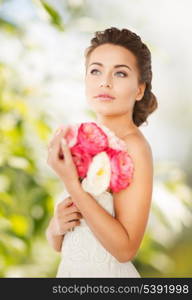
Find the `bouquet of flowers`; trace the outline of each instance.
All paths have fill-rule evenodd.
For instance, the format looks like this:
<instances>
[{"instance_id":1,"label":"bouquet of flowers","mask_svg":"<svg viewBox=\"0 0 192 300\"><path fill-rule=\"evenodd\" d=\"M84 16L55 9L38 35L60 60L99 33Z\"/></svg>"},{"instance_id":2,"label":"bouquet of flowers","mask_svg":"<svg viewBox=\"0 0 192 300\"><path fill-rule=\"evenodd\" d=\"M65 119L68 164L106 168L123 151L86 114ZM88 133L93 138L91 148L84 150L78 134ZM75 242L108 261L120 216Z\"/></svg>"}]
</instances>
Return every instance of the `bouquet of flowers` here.
<instances>
[{"instance_id":1,"label":"bouquet of flowers","mask_svg":"<svg viewBox=\"0 0 192 300\"><path fill-rule=\"evenodd\" d=\"M94 196L99 195L106 191L113 192L118 192L130 185L133 177L134 166L131 158L126 149L126 144L107 128L94 122L87 122L68 126L68 130L65 138L72 155L74 163L75 163L80 181L84 190Z\"/></svg>"}]
</instances>

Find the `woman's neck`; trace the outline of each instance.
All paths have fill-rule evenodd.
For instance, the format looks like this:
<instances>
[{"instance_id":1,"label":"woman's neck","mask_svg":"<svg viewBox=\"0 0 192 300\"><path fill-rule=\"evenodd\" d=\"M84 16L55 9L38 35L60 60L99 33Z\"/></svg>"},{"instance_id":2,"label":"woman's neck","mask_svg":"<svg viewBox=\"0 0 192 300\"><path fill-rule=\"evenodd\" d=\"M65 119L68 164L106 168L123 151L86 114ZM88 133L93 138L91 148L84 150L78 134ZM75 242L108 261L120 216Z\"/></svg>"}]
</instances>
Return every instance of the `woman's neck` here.
<instances>
[{"instance_id":1,"label":"woman's neck","mask_svg":"<svg viewBox=\"0 0 192 300\"><path fill-rule=\"evenodd\" d=\"M109 117L97 116L96 122L99 124L101 124L108 128L116 134L119 138L123 138L128 135L134 132L136 132L138 131L138 127L134 124L133 120L131 120L126 116L121 116L113 117L115 116Z\"/></svg>"}]
</instances>

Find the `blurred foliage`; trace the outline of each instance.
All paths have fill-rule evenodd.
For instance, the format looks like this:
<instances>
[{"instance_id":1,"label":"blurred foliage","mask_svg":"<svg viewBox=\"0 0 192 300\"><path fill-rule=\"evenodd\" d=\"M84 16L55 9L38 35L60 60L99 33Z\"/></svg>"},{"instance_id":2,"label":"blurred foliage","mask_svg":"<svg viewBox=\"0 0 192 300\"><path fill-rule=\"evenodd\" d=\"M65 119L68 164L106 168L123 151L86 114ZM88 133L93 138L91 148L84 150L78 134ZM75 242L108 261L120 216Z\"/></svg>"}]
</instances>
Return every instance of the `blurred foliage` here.
<instances>
[{"instance_id":1,"label":"blurred foliage","mask_svg":"<svg viewBox=\"0 0 192 300\"><path fill-rule=\"evenodd\" d=\"M39 9L44 9L44 10L47 14L49 17L49 19L50 23L57 27L57 29L62 30L64 30L64 26L63 21L59 13L60 12L56 12L58 11L52 7L54 6L52 6L46 1L43 0L39 1L34 1L37 5L41 5L43 6Z\"/></svg>"},{"instance_id":2,"label":"blurred foliage","mask_svg":"<svg viewBox=\"0 0 192 300\"><path fill-rule=\"evenodd\" d=\"M59 260L59 254L52 250L45 238L45 231L50 218L53 213L53 200L58 190L58 180L52 178L46 174L45 170L40 168L40 156L38 149L45 149L51 131L46 113L39 112L30 100L30 96L33 92L33 87L22 86L19 75L13 67L1 62L0 68L0 188L0 277L54 277ZM137 255L134 260L135 265L143 277L192 277L192 263L190 257L192 250L192 241L191 234L192 224L191 220L192 208L191 202L192 196L191 188L188 186L186 177L182 167L168 162L164 162L155 165L155 184L158 189L154 195L158 199L153 199L151 221L148 225L144 239ZM64 30L77 18L86 14L87 7L85 1L61 1L67 19L62 18L61 11L49 1L37 1L33 3L49 16L48 21L60 30ZM0 28L2 32L10 33L19 37L24 31L16 24L0 16ZM87 113L94 118L94 114L89 110ZM165 205L161 206L164 199Z\"/></svg>"},{"instance_id":3,"label":"blurred foliage","mask_svg":"<svg viewBox=\"0 0 192 300\"><path fill-rule=\"evenodd\" d=\"M33 113L34 108L27 102L26 91L19 87L19 83L16 79L16 72L8 66L1 63L0 68L0 146L1 150L0 163L0 229L1 233L0 248L0 276L6 276L7 271L14 266L35 262L38 270L40 267L38 260L33 254L36 241L41 237L41 243L48 244L45 240L44 232L53 210L53 206L52 195L55 190L54 180L45 177L38 167L38 160L35 154L34 143L34 137L38 139L38 143L44 147L51 129L44 122L45 115ZM35 274L38 275L39 271Z\"/></svg>"},{"instance_id":4,"label":"blurred foliage","mask_svg":"<svg viewBox=\"0 0 192 300\"><path fill-rule=\"evenodd\" d=\"M63 31L64 30L69 27L80 18L87 15L88 7L86 0L76 1L67 0L65 1L60 1L59 6L55 1L39 0L33 0L34 3L37 7L47 15L47 21L58 29Z\"/></svg>"},{"instance_id":5,"label":"blurred foliage","mask_svg":"<svg viewBox=\"0 0 192 300\"><path fill-rule=\"evenodd\" d=\"M184 171L174 162L166 162L156 163L155 168L155 187L156 187L152 204L151 221L148 225L142 244L135 262L137 266L141 271L143 277L192 277L192 263L190 257L192 249L192 238L191 234L192 226L192 189L187 184L187 177Z\"/></svg>"},{"instance_id":6,"label":"blurred foliage","mask_svg":"<svg viewBox=\"0 0 192 300\"><path fill-rule=\"evenodd\" d=\"M16 23L12 22L11 21L6 19L2 17L0 17L0 28L4 30L8 33L15 35L16 34L18 35L23 33L22 27L21 29Z\"/></svg>"}]
</instances>

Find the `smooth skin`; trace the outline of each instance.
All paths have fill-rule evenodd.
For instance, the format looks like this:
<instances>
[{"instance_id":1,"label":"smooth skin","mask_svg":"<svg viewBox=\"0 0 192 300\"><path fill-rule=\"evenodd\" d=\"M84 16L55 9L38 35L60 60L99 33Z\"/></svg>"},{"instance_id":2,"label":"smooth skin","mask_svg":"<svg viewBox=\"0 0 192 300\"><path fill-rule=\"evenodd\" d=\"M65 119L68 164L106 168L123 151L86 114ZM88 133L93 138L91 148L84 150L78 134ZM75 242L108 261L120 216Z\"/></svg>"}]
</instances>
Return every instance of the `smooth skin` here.
<instances>
[{"instance_id":1,"label":"smooth skin","mask_svg":"<svg viewBox=\"0 0 192 300\"><path fill-rule=\"evenodd\" d=\"M51 245L56 251L60 251L64 235L67 231L72 229L75 227L80 225L80 220L82 216L79 210L76 206L72 205L73 204L72 199L68 197L69 198L66 198L56 206L55 212L53 217L50 222L46 234L48 240Z\"/></svg>"},{"instance_id":2,"label":"smooth skin","mask_svg":"<svg viewBox=\"0 0 192 300\"><path fill-rule=\"evenodd\" d=\"M152 197L153 175L153 163L152 152L149 144L137 126L133 123L132 116L132 111L135 101L140 101L143 96L145 88L145 84L139 84L139 73L134 55L128 50L120 46L108 44L104 44L96 48L91 54L86 65L85 84L87 101L91 108L95 111L98 122L106 126L114 132L117 136L125 141L128 152L133 160L135 168L133 180L130 186L119 192L113 194L115 216L113 217L109 214L96 202L94 198L84 191L77 180L75 170L70 173L70 183L67 176L67 167L68 172L74 168L68 147L63 145L62 150L64 154L66 163L66 173L61 175L58 171L58 166L56 160L50 165L64 182L71 196L71 198L94 234L106 250L112 254L119 262L124 262L129 261L134 258L141 244L147 224L149 215ZM95 96L104 93L110 94L116 98L111 102L104 102L96 100ZM59 239L55 238L52 244L56 250L60 251L64 235ZM51 143L60 145L63 134L62 132ZM127 65L122 67L117 67L117 65ZM57 152L61 151L58 145Z\"/></svg>"},{"instance_id":3,"label":"smooth skin","mask_svg":"<svg viewBox=\"0 0 192 300\"><path fill-rule=\"evenodd\" d=\"M55 250L60 252L61 250L62 243L65 233L70 230L73 230L73 228L80 225L80 220L82 217L82 215L77 207L74 205L71 197L66 197L68 198L63 199L60 203L56 205L53 217L49 223L46 233L47 240L54 249ZM53 163L54 167L53 168L59 177L62 178L63 162L62 160L59 160L58 155L62 154L62 148L60 145L61 136L65 136L65 131L61 131L63 130L58 128L49 144L49 149L50 147L53 149L51 153L48 153L47 163L51 166ZM68 179L73 181L73 178L68 177ZM77 176L75 170L75 179Z\"/></svg>"}]
</instances>

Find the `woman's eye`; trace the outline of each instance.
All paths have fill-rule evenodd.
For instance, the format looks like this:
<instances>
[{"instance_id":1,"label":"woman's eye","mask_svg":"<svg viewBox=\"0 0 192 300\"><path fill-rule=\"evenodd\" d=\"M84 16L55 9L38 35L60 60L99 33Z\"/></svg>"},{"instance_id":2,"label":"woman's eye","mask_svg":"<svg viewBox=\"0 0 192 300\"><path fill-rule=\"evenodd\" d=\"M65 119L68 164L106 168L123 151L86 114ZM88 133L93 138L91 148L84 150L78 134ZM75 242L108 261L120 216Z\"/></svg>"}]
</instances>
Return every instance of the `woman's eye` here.
<instances>
[{"instance_id":1,"label":"woman's eye","mask_svg":"<svg viewBox=\"0 0 192 300\"><path fill-rule=\"evenodd\" d=\"M120 78L121 77L126 77L128 75L126 73L119 71L120 72L116 72L116 74L121 74Z\"/></svg>"},{"instance_id":2,"label":"woman's eye","mask_svg":"<svg viewBox=\"0 0 192 300\"><path fill-rule=\"evenodd\" d=\"M126 77L127 75L127 74L121 71L114 73L117 74L121 74L119 75L117 76L119 77ZM94 69L89 72L94 75L99 73L101 72L97 69Z\"/></svg>"},{"instance_id":3,"label":"woman's eye","mask_svg":"<svg viewBox=\"0 0 192 300\"><path fill-rule=\"evenodd\" d=\"M94 69L89 72L92 74L96 74L97 72L101 72L99 70L95 69Z\"/></svg>"}]
</instances>

